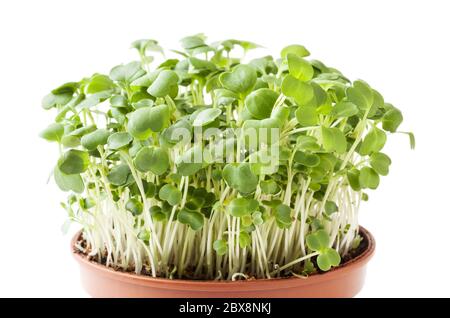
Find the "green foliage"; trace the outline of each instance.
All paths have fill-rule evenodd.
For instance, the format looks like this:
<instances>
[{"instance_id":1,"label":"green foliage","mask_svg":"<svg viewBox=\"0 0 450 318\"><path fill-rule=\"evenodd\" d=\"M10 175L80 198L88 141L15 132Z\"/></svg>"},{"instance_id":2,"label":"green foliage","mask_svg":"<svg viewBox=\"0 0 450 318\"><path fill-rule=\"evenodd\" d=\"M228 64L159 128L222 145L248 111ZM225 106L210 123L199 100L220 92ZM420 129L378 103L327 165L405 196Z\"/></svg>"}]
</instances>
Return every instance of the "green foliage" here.
<instances>
[{"instance_id":1,"label":"green foliage","mask_svg":"<svg viewBox=\"0 0 450 318\"><path fill-rule=\"evenodd\" d=\"M70 220L82 223L91 255L105 256L109 265L129 271L150 271L153 276L208 279L236 279L238 273L260 278L293 273L307 275L318 270L326 271L340 264L341 258L360 241L356 213L359 202L368 200L367 189L376 189L389 171L391 159L382 151L391 133L407 134L413 149L415 145L414 134L398 130L404 116L400 110L384 100L380 93L362 80L351 81L335 68L309 58L310 53L303 45L287 45L278 57L262 56L243 64L241 58L247 51L261 47L253 42L231 39L210 43L202 33L181 39L182 50L167 51L168 59L156 39L140 39L131 44L141 60L113 67L108 75L98 73L54 88L42 99L42 107L53 114L54 121L40 133L41 138L59 145L60 156L53 170L53 178L60 190L68 192L68 199L61 204L68 213Z\"/></svg>"},{"instance_id":2,"label":"green foliage","mask_svg":"<svg viewBox=\"0 0 450 318\"><path fill-rule=\"evenodd\" d=\"M328 233L324 230L317 230L319 231L313 232L306 237L306 241L308 248L313 251L318 252L317 263L320 269L324 271L328 271L331 267L340 265L341 259L339 254L336 250L329 247L330 241Z\"/></svg>"}]
</instances>

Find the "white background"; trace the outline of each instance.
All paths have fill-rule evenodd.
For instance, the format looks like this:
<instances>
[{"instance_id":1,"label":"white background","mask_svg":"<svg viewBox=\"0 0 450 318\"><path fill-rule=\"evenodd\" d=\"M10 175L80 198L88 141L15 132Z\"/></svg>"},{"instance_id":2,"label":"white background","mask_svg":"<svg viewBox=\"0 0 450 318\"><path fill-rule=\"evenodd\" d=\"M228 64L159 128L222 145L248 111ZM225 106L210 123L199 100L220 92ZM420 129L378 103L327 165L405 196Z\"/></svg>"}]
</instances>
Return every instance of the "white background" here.
<instances>
[{"instance_id":1,"label":"white background","mask_svg":"<svg viewBox=\"0 0 450 318\"><path fill-rule=\"evenodd\" d=\"M79 283L78 269L69 252L70 235L62 236L60 228L65 219L65 211L58 206L63 196L53 183L46 184L47 178L57 158L56 146L39 139L38 132L50 122L53 116L40 108L41 97L60 84L99 72L108 73L111 67L138 58L129 48L131 41L141 38L156 38L164 47L178 48L178 38L204 31L211 40L235 38L253 41L268 47L259 54L277 54L284 45L295 43L304 44L311 52L313 57L339 69L351 79L362 78L383 94L385 98L403 111L404 119L402 130L414 130L417 140L417 149L410 152L407 137L402 135L391 136L385 150L393 160L390 176L383 178L380 187L361 208L361 223L373 232L377 241L377 252L369 266L367 282L359 297L413 297L450 296L450 257L449 124L450 115L449 94L450 56L449 37L450 25L448 1L281 1L244 0L202 1L111 1L25 1L16 0L0 2L0 237L0 296L87 297Z\"/></svg>"}]
</instances>

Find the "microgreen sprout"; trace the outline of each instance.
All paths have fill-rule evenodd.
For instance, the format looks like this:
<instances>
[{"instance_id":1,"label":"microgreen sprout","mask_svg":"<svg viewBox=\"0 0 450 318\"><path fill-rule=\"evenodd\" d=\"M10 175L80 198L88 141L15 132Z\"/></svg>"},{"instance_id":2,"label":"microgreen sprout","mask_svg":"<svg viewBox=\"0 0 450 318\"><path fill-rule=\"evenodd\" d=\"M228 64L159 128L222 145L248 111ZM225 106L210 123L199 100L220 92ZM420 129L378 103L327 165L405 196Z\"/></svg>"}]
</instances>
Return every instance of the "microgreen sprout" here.
<instances>
[{"instance_id":1,"label":"microgreen sprout","mask_svg":"<svg viewBox=\"0 0 450 318\"><path fill-rule=\"evenodd\" d=\"M182 51L171 51L176 55L167 59L156 40L140 40L132 43L141 60L113 67L109 74L97 74L56 87L42 100L43 109L55 111L54 121L40 135L45 139L59 144L60 156L53 170L53 177L60 189L69 193L67 201L62 204L72 221L81 224L87 254L98 261L123 270L150 273L153 277L205 279L268 278L325 271L335 266L361 241L358 230L358 211L361 200L366 199L368 190L378 188L381 177L389 173L391 159L382 151L388 136L396 132L403 119L402 113L363 80L351 82L337 70L309 57L309 51L301 45L291 45L284 48L277 60L270 56L248 60L239 55L260 46L247 41L229 40L208 44L205 37L200 34L181 39ZM407 132L413 146L414 136Z\"/></svg>"}]
</instances>

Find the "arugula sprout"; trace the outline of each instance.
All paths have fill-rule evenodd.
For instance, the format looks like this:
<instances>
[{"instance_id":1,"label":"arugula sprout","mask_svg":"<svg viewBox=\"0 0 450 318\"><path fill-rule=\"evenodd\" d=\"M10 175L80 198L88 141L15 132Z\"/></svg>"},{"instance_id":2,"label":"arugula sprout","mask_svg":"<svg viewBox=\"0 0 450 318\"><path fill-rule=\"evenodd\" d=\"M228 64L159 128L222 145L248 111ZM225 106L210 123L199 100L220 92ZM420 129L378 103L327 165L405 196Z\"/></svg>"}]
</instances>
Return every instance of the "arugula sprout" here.
<instances>
[{"instance_id":1,"label":"arugula sprout","mask_svg":"<svg viewBox=\"0 0 450 318\"><path fill-rule=\"evenodd\" d=\"M385 101L380 93L362 80L351 81L335 68L309 58L310 53L304 46L296 44L283 47L279 57L265 56L246 61L241 55L261 47L255 43L233 39L208 44L205 34L197 34L181 39L182 50L172 50L169 58L156 40L143 38L132 43L140 59L113 67L108 74L95 74L77 81L65 83L50 91L42 100L42 107L54 114L54 121L41 132L40 137L59 145L60 155L52 172L59 189L68 193L68 200L61 204L67 211L70 221L81 223L89 254L110 266L141 273L144 269L154 277L192 277L200 279L231 279L237 276L269 278L292 273L306 275L335 267L362 240L358 233L358 209L361 201L369 200L367 191L377 189L383 176L388 175L392 160L383 150L389 136L394 133L407 134L413 149L416 143L412 133L397 130L404 119L401 111Z\"/></svg>"}]
</instances>

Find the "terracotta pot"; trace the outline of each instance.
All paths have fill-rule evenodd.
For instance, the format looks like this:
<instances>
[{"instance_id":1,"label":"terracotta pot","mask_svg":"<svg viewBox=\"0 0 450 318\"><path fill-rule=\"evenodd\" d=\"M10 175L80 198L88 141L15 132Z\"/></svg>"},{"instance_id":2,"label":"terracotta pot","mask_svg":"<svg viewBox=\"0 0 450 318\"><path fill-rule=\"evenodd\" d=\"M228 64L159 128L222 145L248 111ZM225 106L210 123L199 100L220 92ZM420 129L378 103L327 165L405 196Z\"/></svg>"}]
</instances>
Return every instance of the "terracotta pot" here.
<instances>
[{"instance_id":1,"label":"terracotta pot","mask_svg":"<svg viewBox=\"0 0 450 318\"><path fill-rule=\"evenodd\" d=\"M306 279L294 277L287 278L261 279L245 281L225 281L221 282L213 281L200 281L156 278L117 271L87 259L75 250L75 244L80 237L80 233L74 236L71 246L73 255L80 265L81 280L84 288L92 297L136 297L159 298L291 298L314 297L352 297L360 291L364 283L366 268L368 262L374 254L375 244L373 236L364 228L360 226L360 233L368 243L366 248L361 254L342 265L325 273L312 275Z\"/></svg>"}]
</instances>

